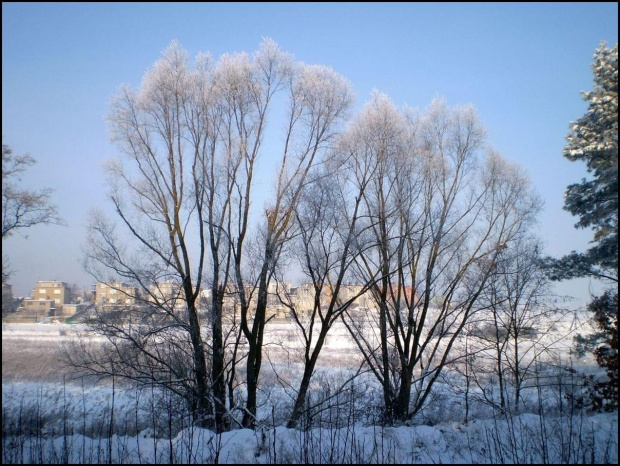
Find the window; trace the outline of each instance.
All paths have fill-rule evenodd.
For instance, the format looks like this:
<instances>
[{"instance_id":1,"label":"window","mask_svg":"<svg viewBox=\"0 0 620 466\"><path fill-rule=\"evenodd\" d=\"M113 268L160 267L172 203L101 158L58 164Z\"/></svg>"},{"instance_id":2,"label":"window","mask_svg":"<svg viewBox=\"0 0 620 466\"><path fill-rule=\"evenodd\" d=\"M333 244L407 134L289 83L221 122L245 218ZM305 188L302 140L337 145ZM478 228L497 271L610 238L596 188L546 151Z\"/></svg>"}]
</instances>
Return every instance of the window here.
<instances>
[{"instance_id":1,"label":"window","mask_svg":"<svg viewBox=\"0 0 620 466\"><path fill-rule=\"evenodd\" d=\"M40 290L39 288L39 294L46 294L46 290L45 288L41 288Z\"/></svg>"},{"instance_id":2,"label":"window","mask_svg":"<svg viewBox=\"0 0 620 466\"><path fill-rule=\"evenodd\" d=\"M61 294L61 290L59 289L55 289L54 292L55 295L59 295Z\"/></svg>"}]
</instances>

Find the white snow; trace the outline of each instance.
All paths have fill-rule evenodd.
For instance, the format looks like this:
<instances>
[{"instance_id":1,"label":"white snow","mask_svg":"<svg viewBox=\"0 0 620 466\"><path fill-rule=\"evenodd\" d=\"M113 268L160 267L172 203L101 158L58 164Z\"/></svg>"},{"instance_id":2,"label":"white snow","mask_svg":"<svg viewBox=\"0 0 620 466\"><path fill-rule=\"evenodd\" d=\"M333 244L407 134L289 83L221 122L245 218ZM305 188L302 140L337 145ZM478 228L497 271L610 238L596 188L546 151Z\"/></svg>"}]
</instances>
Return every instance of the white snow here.
<instances>
[{"instance_id":1,"label":"white snow","mask_svg":"<svg viewBox=\"0 0 620 466\"><path fill-rule=\"evenodd\" d=\"M558 408L558 389L546 388L540 404L536 388L526 390L524 406L520 412L503 415L487 406L471 401L468 425L463 423L464 397L458 373L449 372L437 385L427 406L411 425L383 427L377 424L381 395L371 374L366 374L355 380L355 402L334 407L313 419L306 430L283 428L291 404L292 388L300 377L302 367L292 348L296 347L292 324L279 323L268 326L268 355L263 366L259 416L261 423L257 430L237 429L218 435L208 430L194 427L185 413L170 413L157 391L137 390L117 385L113 393L111 384L76 380L59 383L33 379L25 380L5 379L3 363L2 405L3 409L3 462L138 463L204 463L217 462L230 464L273 463L523 463L618 463L618 413L594 414L574 409ZM315 401L333 391L357 368L360 357L342 326L337 324L328 337L312 387ZM10 351L11 345L26 340L36 347L37 342L57 342L59 346L74 337L74 332L84 330L81 326L38 324L6 324L2 331L3 351ZM569 319L555 326L556 335L545 335L549 342L571 329ZM593 371L594 364L591 358L576 361L575 369ZM571 341L563 341L558 347L558 352L567 352ZM172 439L168 435L170 424L174 424ZM111 418L114 435L109 439ZM477 392L472 389L472 401Z\"/></svg>"}]
</instances>

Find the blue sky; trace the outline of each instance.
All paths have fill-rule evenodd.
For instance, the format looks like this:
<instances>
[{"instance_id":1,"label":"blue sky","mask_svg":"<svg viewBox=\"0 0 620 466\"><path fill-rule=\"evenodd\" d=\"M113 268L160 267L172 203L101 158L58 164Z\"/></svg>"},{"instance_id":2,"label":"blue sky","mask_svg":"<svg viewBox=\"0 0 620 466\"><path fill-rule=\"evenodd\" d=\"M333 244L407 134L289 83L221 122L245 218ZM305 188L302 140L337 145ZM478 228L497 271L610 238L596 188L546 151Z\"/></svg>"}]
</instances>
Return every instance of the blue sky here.
<instances>
[{"instance_id":1,"label":"blue sky","mask_svg":"<svg viewBox=\"0 0 620 466\"><path fill-rule=\"evenodd\" d=\"M121 83L137 86L145 72L174 38L194 57L199 51L210 51L215 57L228 52L256 50L262 37L272 37L283 50L308 63L328 65L349 79L357 96L356 109L362 106L374 88L387 93L398 106L405 103L424 109L436 95L445 97L450 105L473 103L488 131L490 144L508 159L523 166L546 203L538 230L552 256L586 248L592 233L573 229L577 219L562 210L565 187L587 175L584 165L567 161L561 154L570 122L581 116L587 108L579 93L592 87L591 63L594 50L603 39L612 45L618 42L618 3L464 3L358 3L173 3L135 4L45 3L2 3L2 140L17 153L29 152L38 162L23 178L24 185L55 188L53 198L69 226L37 226L3 241L3 254L9 255L15 273L11 281L17 295L28 295L36 280L57 279L88 288L93 281L80 267L87 211L92 207L107 207L102 163L117 153L108 139L105 121L109 101ZM593 283L583 279L559 285L558 292L575 295L577 304L587 301Z\"/></svg>"}]
</instances>

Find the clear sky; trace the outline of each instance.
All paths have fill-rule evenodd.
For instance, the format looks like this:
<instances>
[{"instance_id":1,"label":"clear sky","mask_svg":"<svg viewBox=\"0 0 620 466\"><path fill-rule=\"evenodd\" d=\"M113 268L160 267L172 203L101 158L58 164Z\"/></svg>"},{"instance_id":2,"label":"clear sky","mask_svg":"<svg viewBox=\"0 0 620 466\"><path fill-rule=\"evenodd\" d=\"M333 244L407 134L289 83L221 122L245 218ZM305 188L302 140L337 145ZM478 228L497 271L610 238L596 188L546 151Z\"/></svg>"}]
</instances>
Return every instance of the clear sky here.
<instances>
[{"instance_id":1,"label":"clear sky","mask_svg":"<svg viewBox=\"0 0 620 466\"><path fill-rule=\"evenodd\" d=\"M308 63L329 65L350 80L357 96L356 109L369 99L373 87L388 94L397 105L405 104L424 109L436 95L445 97L450 105L473 103L489 133L489 144L510 160L523 165L546 204L538 228L550 256L586 249L592 233L573 229L577 219L562 210L565 187L587 175L584 165L567 161L561 154L570 122L583 115L587 107L579 92L592 89L591 61L595 49L603 39L611 46L618 42L618 3L358 3L135 3L2 3L2 140L18 154L28 152L39 162L23 177L24 185L55 188L53 198L69 226L37 226L3 241L3 250L16 270L11 280L15 295L29 295L36 280L60 280L88 288L93 282L80 265L87 213L91 207L107 207L102 163L116 156L116 149L108 140L105 119L110 99L122 82L138 86L142 76L174 38L192 55L209 50L215 58L223 53L256 50L263 36L273 38L281 48ZM594 284L585 279L558 285L558 292L576 296L575 304L585 303Z\"/></svg>"}]
</instances>

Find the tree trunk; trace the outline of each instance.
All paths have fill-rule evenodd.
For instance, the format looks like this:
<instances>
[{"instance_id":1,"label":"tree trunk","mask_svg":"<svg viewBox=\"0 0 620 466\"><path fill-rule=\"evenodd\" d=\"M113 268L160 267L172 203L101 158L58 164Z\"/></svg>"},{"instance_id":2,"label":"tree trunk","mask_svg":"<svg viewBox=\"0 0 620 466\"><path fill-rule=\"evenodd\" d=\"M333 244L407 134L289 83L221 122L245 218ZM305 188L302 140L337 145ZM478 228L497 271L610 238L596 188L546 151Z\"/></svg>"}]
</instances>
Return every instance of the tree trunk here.
<instances>
[{"instance_id":1,"label":"tree trunk","mask_svg":"<svg viewBox=\"0 0 620 466\"><path fill-rule=\"evenodd\" d=\"M261 272L254 319L251 334L248 330L247 325L247 313L248 309L245 310L246 315L246 319L242 319L242 323L245 327L244 331L248 340L249 346L248 357L246 367L247 401L242 423L243 427L254 428L256 420L258 379L260 372L262 360L262 347L266 314L268 294L268 270L273 258L270 246L266 248L265 260Z\"/></svg>"},{"instance_id":2,"label":"tree trunk","mask_svg":"<svg viewBox=\"0 0 620 466\"><path fill-rule=\"evenodd\" d=\"M200 427L212 427L211 414L211 406L207 381L208 377L204 347L201 335L197 312L191 291L186 288L186 296L190 296L187 302L190 332L190 336L192 345L194 364L194 373L196 386L195 391L195 399L192 403L194 422Z\"/></svg>"},{"instance_id":3,"label":"tree trunk","mask_svg":"<svg viewBox=\"0 0 620 466\"><path fill-rule=\"evenodd\" d=\"M291 416L287 424L287 428L294 428L296 425L304 410L310 382L315 369L317 360L325 340L329 327L327 328L323 328L320 334L311 357L307 361L305 365L304 372L298 393Z\"/></svg>"},{"instance_id":4,"label":"tree trunk","mask_svg":"<svg viewBox=\"0 0 620 466\"><path fill-rule=\"evenodd\" d=\"M307 364L305 367L304 372L297 397L294 406L293 411L289 420L286 426L288 428L295 428L302 414L303 414L310 382L312 374L314 370L314 363L310 368L311 364Z\"/></svg>"},{"instance_id":5,"label":"tree trunk","mask_svg":"<svg viewBox=\"0 0 620 466\"><path fill-rule=\"evenodd\" d=\"M411 396L411 372L406 366L401 370L400 379L400 387L398 395L394 403L394 407L392 410L393 421L399 421L404 422L408 420L410 396Z\"/></svg>"},{"instance_id":6,"label":"tree trunk","mask_svg":"<svg viewBox=\"0 0 620 466\"><path fill-rule=\"evenodd\" d=\"M212 373L215 420L215 428L218 433L229 430L229 424L226 418L226 392L224 372L225 363L224 358L222 323L223 291L220 287L214 286L216 292L213 294L212 305L212 316L213 350Z\"/></svg>"}]
</instances>

